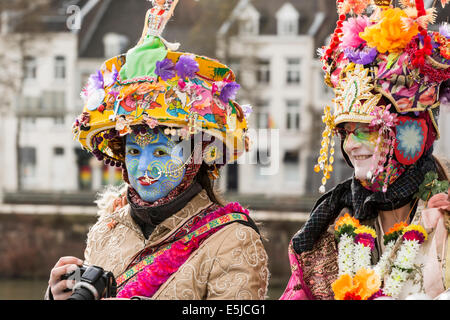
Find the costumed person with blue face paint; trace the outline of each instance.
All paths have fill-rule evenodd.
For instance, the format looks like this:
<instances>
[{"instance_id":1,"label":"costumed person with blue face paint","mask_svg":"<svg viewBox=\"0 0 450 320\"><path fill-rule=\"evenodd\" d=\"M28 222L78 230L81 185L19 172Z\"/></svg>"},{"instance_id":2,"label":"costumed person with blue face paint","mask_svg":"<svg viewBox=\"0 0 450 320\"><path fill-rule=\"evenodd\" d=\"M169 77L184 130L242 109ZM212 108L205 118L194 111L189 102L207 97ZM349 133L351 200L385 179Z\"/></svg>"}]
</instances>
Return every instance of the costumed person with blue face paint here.
<instances>
[{"instance_id":1,"label":"costumed person with blue face paint","mask_svg":"<svg viewBox=\"0 0 450 320\"><path fill-rule=\"evenodd\" d=\"M47 299L68 299L73 282L60 278L82 264L98 266L113 273L117 286L116 298L152 299L264 299L267 291L268 279L267 257L258 228L249 216L249 212L238 203L225 204L218 197L213 187L221 166L238 158L248 147L246 115L234 100L238 87L233 72L226 66L209 58L168 50L162 47L153 66L145 66L153 71L144 78L123 80L121 71L125 67L128 75L140 63L131 49L127 54L110 59L91 77L83 93L85 108L74 124L74 134L83 147L107 165L122 167L125 184L120 188L109 188L98 198L99 214L98 222L89 230L84 260L73 257L62 257L51 271ZM141 58L148 64L153 51L140 48ZM167 1L172 12L176 3ZM152 33L153 40L158 36ZM128 65L129 56L132 65Z\"/></svg>"},{"instance_id":2,"label":"costumed person with blue face paint","mask_svg":"<svg viewBox=\"0 0 450 320\"><path fill-rule=\"evenodd\" d=\"M326 84L334 89L333 109L326 106L323 119L325 125L319 158L314 170L323 174L320 190L324 194L315 204L308 220L292 239L288 250L292 274L281 300L295 300L450 299L450 216L449 179L444 166L433 155L433 142L439 138L438 118L441 105L449 102L450 57L448 25L432 28L436 8L425 9L423 0L396 2L388 0L360 1L337 0L339 20L329 45L321 51ZM325 186L333 171L335 144L334 135L339 137L342 153L346 161L354 170L354 175L325 193Z\"/></svg>"}]
</instances>

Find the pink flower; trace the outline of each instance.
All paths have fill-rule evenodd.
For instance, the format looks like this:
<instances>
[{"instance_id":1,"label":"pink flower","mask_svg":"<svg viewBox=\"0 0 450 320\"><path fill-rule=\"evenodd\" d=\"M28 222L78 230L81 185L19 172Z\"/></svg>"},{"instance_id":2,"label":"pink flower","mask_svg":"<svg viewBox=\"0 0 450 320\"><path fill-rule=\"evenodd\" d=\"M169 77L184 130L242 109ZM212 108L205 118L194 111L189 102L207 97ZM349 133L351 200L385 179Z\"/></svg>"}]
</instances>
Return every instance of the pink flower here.
<instances>
[{"instance_id":1,"label":"pink flower","mask_svg":"<svg viewBox=\"0 0 450 320\"><path fill-rule=\"evenodd\" d=\"M369 18L370 17L364 16L358 16L355 18L352 17L347 20L343 22L342 30L343 32L343 38L342 36L340 47L344 50L347 48L353 48L351 49L357 48L361 45L365 45L366 41L359 37L359 33L364 31L365 27L372 25L372 23Z\"/></svg>"},{"instance_id":2,"label":"pink flower","mask_svg":"<svg viewBox=\"0 0 450 320\"><path fill-rule=\"evenodd\" d=\"M422 243L423 243L425 239L423 234L415 230L412 230L405 233L404 232L403 239L405 240L414 241L418 241L420 245Z\"/></svg>"},{"instance_id":3,"label":"pink flower","mask_svg":"<svg viewBox=\"0 0 450 320\"><path fill-rule=\"evenodd\" d=\"M366 247L370 247L372 250L374 247L374 239L372 236L372 235L365 233L360 233L355 236L355 243L363 244Z\"/></svg>"}]
</instances>

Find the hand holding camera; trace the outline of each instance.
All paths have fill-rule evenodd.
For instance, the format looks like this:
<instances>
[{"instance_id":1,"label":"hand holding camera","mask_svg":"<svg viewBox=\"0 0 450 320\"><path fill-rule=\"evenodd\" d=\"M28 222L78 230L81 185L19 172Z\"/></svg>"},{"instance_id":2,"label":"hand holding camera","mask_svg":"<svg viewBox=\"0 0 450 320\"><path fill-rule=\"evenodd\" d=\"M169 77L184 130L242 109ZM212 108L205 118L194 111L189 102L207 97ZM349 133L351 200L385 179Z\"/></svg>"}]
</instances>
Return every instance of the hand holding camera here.
<instances>
[{"instance_id":1,"label":"hand holding camera","mask_svg":"<svg viewBox=\"0 0 450 320\"><path fill-rule=\"evenodd\" d=\"M100 267L96 266L83 265L80 259L72 257L63 257L57 263L51 273L51 277L49 282L51 291L55 300L98 300L104 298L110 298L115 296L117 291L117 287L114 275L110 272L104 270Z\"/></svg>"}]
</instances>

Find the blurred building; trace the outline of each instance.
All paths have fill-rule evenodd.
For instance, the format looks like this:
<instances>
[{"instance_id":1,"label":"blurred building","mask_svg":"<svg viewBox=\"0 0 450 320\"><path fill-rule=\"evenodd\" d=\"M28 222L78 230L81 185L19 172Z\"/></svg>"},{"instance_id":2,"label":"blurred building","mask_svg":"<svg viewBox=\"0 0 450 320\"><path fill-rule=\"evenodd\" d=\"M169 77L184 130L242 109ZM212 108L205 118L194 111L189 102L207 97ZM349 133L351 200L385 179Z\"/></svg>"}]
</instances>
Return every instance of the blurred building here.
<instances>
[{"instance_id":1,"label":"blurred building","mask_svg":"<svg viewBox=\"0 0 450 320\"><path fill-rule=\"evenodd\" d=\"M322 128L320 120L323 107L330 102L331 92L323 85L321 67L314 50L326 41L333 28L329 21L335 21L334 0L306 1L235 0L227 2L186 0L180 2L172 20L168 25L164 35L168 40L182 42L182 51L193 52L224 61L235 71L242 86L238 98L241 103L252 105L254 110L250 123L253 148L239 163L226 167L220 181L221 189L231 193L261 196L296 196L316 193L321 176L313 173L312 168L318 154L318 142ZM2 113L1 137L0 146L3 156L0 165L1 189L6 197L15 198L18 191L61 192L98 191L102 185L121 183L121 170L104 166L97 162L72 139L70 128L74 118L81 112L83 106L79 94L89 77L106 59L125 52L138 41L143 27L144 13L150 4L140 0L79 0L70 1L42 0L47 5L18 8L2 12L0 45L8 55L2 58L2 63L8 66L9 73L18 78L16 88L1 87L10 94L10 108Z\"/></svg>"},{"instance_id":2,"label":"blurred building","mask_svg":"<svg viewBox=\"0 0 450 320\"><path fill-rule=\"evenodd\" d=\"M323 46L334 29L337 16L333 1L307 1L297 0L281 1L259 0L240 0L228 18L218 31L217 54L220 59L227 61L239 77L238 81L242 87L238 97L241 104L249 104L253 106L253 113L250 119L250 127L256 129L255 135L250 135L254 141L252 149L240 165L233 165L226 168L228 181L222 183L228 190L236 189L245 194L256 194L280 196L297 196L316 193L321 177L312 171L319 152L320 135L322 128L320 119L323 108L331 103L332 93L323 82L323 74L316 52L317 48ZM342 161L337 161L335 168L338 173L345 171Z\"/></svg>"},{"instance_id":3,"label":"blurred building","mask_svg":"<svg viewBox=\"0 0 450 320\"><path fill-rule=\"evenodd\" d=\"M251 151L236 164L227 166L220 181L221 189L236 197L242 195L265 208L275 202L269 196L297 199L300 195L315 198L321 177L312 170L319 153L322 128L321 117L324 106L331 103L332 91L324 85L321 67L315 50L326 43L336 21L335 0L285 0L281 1L265 0L184 0L179 3L174 17L167 26L164 35L169 41L182 43L181 50L216 58L228 64L237 74L241 89L237 97L241 104L253 105L253 113L250 119L250 134L253 140ZM148 2L140 0L74 0L68 1L46 0L34 1L19 0L13 8L0 7L0 65L3 71L0 77L0 90L3 100L0 111L0 194L12 201L19 196L30 198L28 191L38 192L75 194L85 191L90 195L106 184L121 183L121 170L104 166L82 150L77 142L72 140L71 127L73 120L82 110L82 101L79 95L88 78L106 59L125 52L136 44L141 34ZM345 164L338 148L334 173L328 187L349 176L352 172ZM443 138L437 147L439 153L449 154ZM442 136L448 137L450 128L443 126ZM299 209L298 201L293 199L291 208Z\"/></svg>"}]
</instances>

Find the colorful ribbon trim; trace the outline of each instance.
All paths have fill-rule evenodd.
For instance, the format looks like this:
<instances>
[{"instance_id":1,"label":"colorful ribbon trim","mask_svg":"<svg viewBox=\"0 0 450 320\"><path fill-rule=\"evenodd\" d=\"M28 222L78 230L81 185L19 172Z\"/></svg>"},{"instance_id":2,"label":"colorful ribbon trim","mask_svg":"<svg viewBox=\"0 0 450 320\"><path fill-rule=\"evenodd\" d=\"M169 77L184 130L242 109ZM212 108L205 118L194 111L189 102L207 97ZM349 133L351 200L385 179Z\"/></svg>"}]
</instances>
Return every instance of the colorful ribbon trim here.
<instances>
[{"instance_id":1,"label":"colorful ribbon trim","mask_svg":"<svg viewBox=\"0 0 450 320\"><path fill-rule=\"evenodd\" d=\"M202 226L179 240L177 240L187 244L190 241L194 238L206 233L213 229L235 221L248 221L248 218L246 214L236 213L232 213L220 217ZM155 253L150 255L146 258L125 272L120 276L116 279L117 287L119 287L125 282L131 278L147 266L152 264L158 256L162 255L162 254L171 249L172 243L165 247Z\"/></svg>"}]
</instances>

